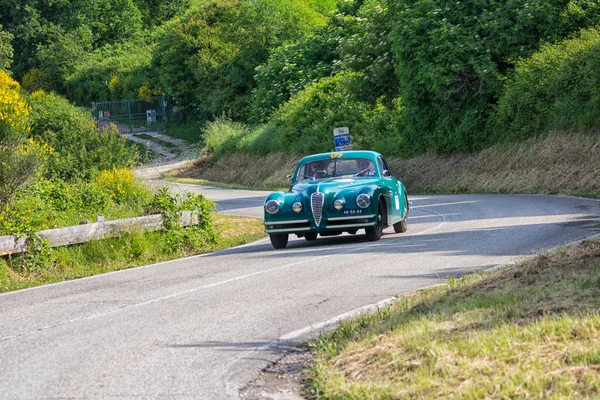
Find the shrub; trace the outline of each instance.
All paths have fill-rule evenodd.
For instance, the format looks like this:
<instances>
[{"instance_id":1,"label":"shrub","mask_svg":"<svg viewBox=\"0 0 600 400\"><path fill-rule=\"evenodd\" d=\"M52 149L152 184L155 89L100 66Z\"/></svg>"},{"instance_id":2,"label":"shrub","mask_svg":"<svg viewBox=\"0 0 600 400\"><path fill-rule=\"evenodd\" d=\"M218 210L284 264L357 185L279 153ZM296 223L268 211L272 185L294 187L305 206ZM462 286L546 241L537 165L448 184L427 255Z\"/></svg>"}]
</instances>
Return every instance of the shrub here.
<instances>
[{"instance_id":1,"label":"shrub","mask_svg":"<svg viewBox=\"0 0 600 400\"><path fill-rule=\"evenodd\" d=\"M0 212L0 234L35 232L46 229L74 225L83 220L95 221L97 215L103 215L107 219L117 219L138 216L142 213L151 196L148 190L138 183L132 180L132 175L127 172L117 170L115 175L110 171L97 182L87 182L81 181L71 182L42 180L18 192L12 204ZM118 176L122 177L128 184L117 183L113 180ZM114 198L115 190L118 197Z\"/></svg>"},{"instance_id":2,"label":"shrub","mask_svg":"<svg viewBox=\"0 0 600 400\"><path fill-rule=\"evenodd\" d=\"M412 152L470 150L480 147L489 140L485 127L493 105L498 100L505 75L513 69L517 57L527 57L539 48L541 43L557 41L586 27L600 23L600 2L589 0L555 1L549 0L532 1L518 0L507 2L488 0L402 0L390 2L394 24L392 48L397 58L397 68L402 98L405 105L403 129Z\"/></svg>"},{"instance_id":3,"label":"shrub","mask_svg":"<svg viewBox=\"0 0 600 400\"><path fill-rule=\"evenodd\" d=\"M130 170L123 168L115 168L102 171L96 179L96 182L99 188L111 195L112 200L118 203L126 202L136 202L143 197L147 190L136 181L133 174Z\"/></svg>"},{"instance_id":4,"label":"shrub","mask_svg":"<svg viewBox=\"0 0 600 400\"><path fill-rule=\"evenodd\" d=\"M331 77L327 77L312 85L292 98L278 110L271 122L282 130L278 138L278 149L302 155L318 152L332 151L334 146L332 134L335 127L349 127L354 148L369 148L386 149L385 154L399 154L404 150L401 146L403 142L398 129L402 108L399 100L388 106L379 100L375 105L357 98L355 94L363 91L364 75L357 72L343 72Z\"/></svg>"},{"instance_id":5,"label":"shrub","mask_svg":"<svg viewBox=\"0 0 600 400\"><path fill-rule=\"evenodd\" d=\"M65 85L68 95L76 104L89 107L90 103L94 101L101 101L153 97L157 94L163 92L158 84L150 65L152 54L156 46L154 37L150 36L142 38L120 45L107 46L96 52L86 54L81 61L73 66L74 72L66 78Z\"/></svg>"},{"instance_id":6,"label":"shrub","mask_svg":"<svg viewBox=\"0 0 600 400\"><path fill-rule=\"evenodd\" d=\"M170 93L181 106L192 109L198 119L202 122L224 115L236 121L243 121L248 117L251 92L255 85L255 68L267 60L270 48L301 35L324 23L325 18L313 9L309 3L299 0L255 0L251 1L219 0L210 2L191 11L182 19L169 24L153 60L153 65L159 73L160 81L166 92ZM311 2L321 9L328 9L327 2Z\"/></svg>"},{"instance_id":7,"label":"shrub","mask_svg":"<svg viewBox=\"0 0 600 400\"><path fill-rule=\"evenodd\" d=\"M162 213L165 241L164 252L171 253L191 249L199 249L207 243L216 242L219 238L212 219L212 214L215 210L215 205L212 201L208 200L201 194L196 194L189 192L182 194L171 195L167 188L162 188L155 195L146 208L146 213L151 214ZM190 227L184 228L179 225L179 216L181 212L186 210L191 211L198 216L198 224Z\"/></svg>"},{"instance_id":8,"label":"shrub","mask_svg":"<svg viewBox=\"0 0 600 400\"><path fill-rule=\"evenodd\" d=\"M47 164L44 176L49 179L89 179L103 170L134 166L138 156L134 147L127 146L126 139L121 137L116 128L110 127L99 132L92 117L88 111L73 106L65 99L55 94L50 94L39 91L32 94L31 102L33 109L31 116L32 125L31 134L38 141L48 143L54 151Z\"/></svg>"},{"instance_id":9,"label":"shrub","mask_svg":"<svg viewBox=\"0 0 600 400\"><path fill-rule=\"evenodd\" d=\"M18 189L23 186L36 174L40 161L42 153L40 146L34 141L27 142L28 119L31 108L20 94L20 85L5 72L0 69L0 212L7 207L10 200L15 196Z\"/></svg>"},{"instance_id":10,"label":"shrub","mask_svg":"<svg viewBox=\"0 0 600 400\"><path fill-rule=\"evenodd\" d=\"M239 141L244 133L245 128L243 124L237 122L233 122L225 118L220 118L206 124L204 130L204 141L206 145L206 150L211 154L218 158L223 154L237 150Z\"/></svg>"},{"instance_id":11,"label":"shrub","mask_svg":"<svg viewBox=\"0 0 600 400\"><path fill-rule=\"evenodd\" d=\"M582 30L579 36L556 44L544 46L530 57L519 61L505 88L494 114L492 124L498 138L519 139L556 129L583 130L600 126L600 28Z\"/></svg>"}]
</instances>

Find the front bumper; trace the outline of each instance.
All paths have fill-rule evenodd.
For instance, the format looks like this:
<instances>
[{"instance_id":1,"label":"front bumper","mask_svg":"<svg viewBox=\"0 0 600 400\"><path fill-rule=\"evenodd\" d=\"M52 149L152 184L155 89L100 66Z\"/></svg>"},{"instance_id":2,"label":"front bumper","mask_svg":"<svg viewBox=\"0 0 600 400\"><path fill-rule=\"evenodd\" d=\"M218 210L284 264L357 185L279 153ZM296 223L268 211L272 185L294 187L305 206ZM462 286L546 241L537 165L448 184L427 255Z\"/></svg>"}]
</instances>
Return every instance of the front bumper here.
<instances>
[{"instance_id":1,"label":"front bumper","mask_svg":"<svg viewBox=\"0 0 600 400\"><path fill-rule=\"evenodd\" d=\"M275 221L264 221L265 232L269 234L294 234L312 232L320 233L325 232L340 232L372 227L376 225L377 221L375 214L358 214L360 215L323 217L318 227L314 220L308 219L281 220Z\"/></svg>"}]
</instances>

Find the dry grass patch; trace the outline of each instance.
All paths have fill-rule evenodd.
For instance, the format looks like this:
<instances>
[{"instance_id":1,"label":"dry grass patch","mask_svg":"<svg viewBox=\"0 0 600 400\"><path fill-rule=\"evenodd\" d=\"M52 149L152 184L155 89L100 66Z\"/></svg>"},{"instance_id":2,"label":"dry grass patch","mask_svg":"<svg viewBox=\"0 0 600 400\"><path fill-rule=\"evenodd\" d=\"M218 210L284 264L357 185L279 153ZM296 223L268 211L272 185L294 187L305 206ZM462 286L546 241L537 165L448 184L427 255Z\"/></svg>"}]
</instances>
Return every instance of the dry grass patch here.
<instances>
[{"instance_id":1,"label":"dry grass patch","mask_svg":"<svg viewBox=\"0 0 600 400\"><path fill-rule=\"evenodd\" d=\"M325 399L484 398L598 398L600 392L600 239L592 239L493 273L481 273L451 281L446 285L421 291L398 302L388 309L344 323L330 336L319 338L314 345L319 360L313 365L310 391L314 398Z\"/></svg>"},{"instance_id":2,"label":"dry grass patch","mask_svg":"<svg viewBox=\"0 0 600 400\"><path fill-rule=\"evenodd\" d=\"M412 192L460 192L483 193L545 193L596 194L600 192L600 132L585 134L555 132L510 146L498 145L479 152L438 156L429 154L406 160L396 159L390 160L392 169Z\"/></svg>"},{"instance_id":3,"label":"dry grass patch","mask_svg":"<svg viewBox=\"0 0 600 400\"><path fill-rule=\"evenodd\" d=\"M261 221L254 218L216 215L214 219L215 226L221 238L231 244L234 242L245 242L256 240L266 236L264 230L264 226Z\"/></svg>"},{"instance_id":4,"label":"dry grass patch","mask_svg":"<svg viewBox=\"0 0 600 400\"><path fill-rule=\"evenodd\" d=\"M600 131L584 134L555 132L548 135L511 145L497 145L483 151L465 154L440 155L428 154L409 159L388 158L395 176L404 182L410 193L560 193L600 197ZM190 178L250 188L275 189L288 187L287 173L292 173L297 162L302 157L281 153L275 153L264 156L257 156L246 153L225 154L217 162L205 156L195 161L193 165L176 173L176 178Z\"/></svg>"},{"instance_id":5,"label":"dry grass patch","mask_svg":"<svg viewBox=\"0 0 600 400\"><path fill-rule=\"evenodd\" d=\"M245 153L225 154L216 161L209 157L203 156L198 159L190 166L175 172L171 176L175 178L188 178L216 182L243 187L253 188L276 189L289 187L289 181L286 177L287 174L292 174L300 157L282 153L274 153L260 157Z\"/></svg>"}]
</instances>

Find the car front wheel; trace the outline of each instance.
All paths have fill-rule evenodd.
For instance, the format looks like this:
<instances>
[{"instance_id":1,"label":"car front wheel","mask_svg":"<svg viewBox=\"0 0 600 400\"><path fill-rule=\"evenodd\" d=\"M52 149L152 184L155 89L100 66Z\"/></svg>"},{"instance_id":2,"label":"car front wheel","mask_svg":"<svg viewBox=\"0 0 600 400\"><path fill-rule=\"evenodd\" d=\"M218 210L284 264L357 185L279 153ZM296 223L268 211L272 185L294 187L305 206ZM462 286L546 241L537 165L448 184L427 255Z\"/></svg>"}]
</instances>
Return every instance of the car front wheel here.
<instances>
[{"instance_id":1,"label":"car front wheel","mask_svg":"<svg viewBox=\"0 0 600 400\"><path fill-rule=\"evenodd\" d=\"M305 239L308 241L313 241L317 239L317 233L315 232L310 232L305 234Z\"/></svg>"},{"instance_id":2,"label":"car front wheel","mask_svg":"<svg viewBox=\"0 0 600 400\"><path fill-rule=\"evenodd\" d=\"M365 229L367 239L370 241L376 241L380 239L383 233L383 221L382 208L383 208L381 203L379 203L377 214L377 221L376 225L370 228Z\"/></svg>"},{"instance_id":3,"label":"car front wheel","mask_svg":"<svg viewBox=\"0 0 600 400\"><path fill-rule=\"evenodd\" d=\"M268 236L270 236L270 240L272 245L275 249L280 249L285 248L288 242L288 234L272 234Z\"/></svg>"}]
</instances>

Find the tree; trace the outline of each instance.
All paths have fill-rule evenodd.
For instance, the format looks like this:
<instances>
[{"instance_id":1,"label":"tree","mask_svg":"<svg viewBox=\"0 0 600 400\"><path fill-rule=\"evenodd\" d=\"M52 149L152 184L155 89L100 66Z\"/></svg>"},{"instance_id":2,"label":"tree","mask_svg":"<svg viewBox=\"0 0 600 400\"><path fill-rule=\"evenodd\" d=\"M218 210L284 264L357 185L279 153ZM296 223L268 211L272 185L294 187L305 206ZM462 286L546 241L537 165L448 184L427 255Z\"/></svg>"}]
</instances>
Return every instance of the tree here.
<instances>
[{"instance_id":1,"label":"tree","mask_svg":"<svg viewBox=\"0 0 600 400\"><path fill-rule=\"evenodd\" d=\"M516 0L508 2L497 0L401 0L389 2L394 24L393 37L393 50L397 58L397 72L404 106L404 133L413 152L431 151L446 152L459 150L466 151L481 147L488 139L486 124L492 108L497 101L506 75L513 70L516 58L529 56L538 49L541 43L558 41L582 28L600 23L600 4L595 0Z\"/></svg>"},{"instance_id":2,"label":"tree","mask_svg":"<svg viewBox=\"0 0 600 400\"><path fill-rule=\"evenodd\" d=\"M8 32L4 32L1 24L0 26L0 70L7 71L10 67L12 63L13 53L13 48L11 42L14 36Z\"/></svg>"},{"instance_id":3,"label":"tree","mask_svg":"<svg viewBox=\"0 0 600 400\"><path fill-rule=\"evenodd\" d=\"M301 0L286 0L282 1L268 0L217 0L197 9L180 21L175 21L169 25L156 53L153 64L159 72L161 83L167 93L171 94L179 104L192 109L201 120L208 120L225 114L235 120L245 120L248 115L251 92L255 85L255 68L268 59L269 49L283 42L297 37L324 23L325 18Z\"/></svg>"}]
</instances>

